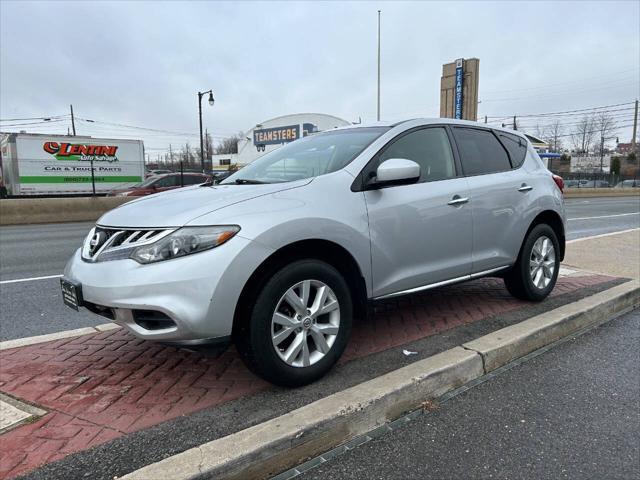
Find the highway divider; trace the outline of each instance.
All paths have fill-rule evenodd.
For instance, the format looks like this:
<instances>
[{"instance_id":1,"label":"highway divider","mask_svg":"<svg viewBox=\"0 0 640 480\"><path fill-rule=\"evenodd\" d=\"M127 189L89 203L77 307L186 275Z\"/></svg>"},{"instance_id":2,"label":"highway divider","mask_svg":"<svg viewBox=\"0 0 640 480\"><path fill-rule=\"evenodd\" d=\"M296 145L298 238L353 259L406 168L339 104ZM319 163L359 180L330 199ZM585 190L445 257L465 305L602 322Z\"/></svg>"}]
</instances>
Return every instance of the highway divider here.
<instances>
[{"instance_id":1,"label":"highway divider","mask_svg":"<svg viewBox=\"0 0 640 480\"><path fill-rule=\"evenodd\" d=\"M605 197L615 197L640 196L640 188L591 188L587 187L583 188L577 188L573 187L564 189L564 198Z\"/></svg>"},{"instance_id":2,"label":"highway divider","mask_svg":"<svg viewBox=\"0 0 640 480\"><path fill-rule=\"evenodd\" d=\"M50 223L94 221L106 212L138 197L128 197L121 197L43 198L5 199L0 201L0 225L16 225Z\"/></svg>"}]
</instances>

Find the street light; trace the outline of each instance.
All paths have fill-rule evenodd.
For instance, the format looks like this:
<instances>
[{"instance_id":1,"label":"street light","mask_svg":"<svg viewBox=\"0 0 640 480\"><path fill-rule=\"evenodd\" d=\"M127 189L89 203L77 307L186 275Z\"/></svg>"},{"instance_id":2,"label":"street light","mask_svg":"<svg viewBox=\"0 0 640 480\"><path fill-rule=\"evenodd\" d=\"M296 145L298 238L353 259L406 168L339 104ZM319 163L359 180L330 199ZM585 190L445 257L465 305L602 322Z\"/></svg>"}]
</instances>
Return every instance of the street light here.
<instances>
[{"instance_id":1,"label":"street light","mask_svg":"<svg viewBox=\"0 0 640 480\"><path fill-rule=\"evenodd\" d=\"M202 116L202 97L208 93L209 95L208 101L211 106L215 105L214 104L214 98L211 90L203 92L198 92L199 116L200 140L200 150L201 168L203 173L205 172L204 155L204 143L203 139Z\"/></svg>"}]
</instances>

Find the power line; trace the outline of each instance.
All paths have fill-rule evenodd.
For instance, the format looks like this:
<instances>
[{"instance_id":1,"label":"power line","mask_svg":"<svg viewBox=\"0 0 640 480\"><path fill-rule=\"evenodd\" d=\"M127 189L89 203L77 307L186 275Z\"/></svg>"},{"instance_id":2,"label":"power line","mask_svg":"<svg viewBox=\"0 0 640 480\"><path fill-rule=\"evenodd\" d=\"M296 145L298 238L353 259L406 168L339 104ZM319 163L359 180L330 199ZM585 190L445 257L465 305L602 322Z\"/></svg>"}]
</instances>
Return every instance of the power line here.
<instances>
[{"instance_id":1,"label":"power line","mask_svg":"<svg viewBox=\"0 0 640 480\"><path fill-rule=\"evenodd\" d=\"M629 105L634 105L635 102L627 102L623 103L601 106L593 107L571 110L552 112L541 113L527 114L515 114L518 118L530 117L534 117L556 115L561 115L570 113L583 112L594 110L598 110L617 107ZM509 115L502 115L488 116L488 118L510 119L515 115L511 114Z\"/></svg>"},{"instance_id":2,"label":"power line","mask_svg":"<svg viewBox=\"0 0 640 480\"><path fill-rule=\"evenodd\" d=\"M4 119L0 119L0 122L13 121L20 121L37 120L54 119L58 119L69 116L70 115L66 114L64 115L56 115L50 116L34 117L18 118Z\"/></svg>"}]
</instances>

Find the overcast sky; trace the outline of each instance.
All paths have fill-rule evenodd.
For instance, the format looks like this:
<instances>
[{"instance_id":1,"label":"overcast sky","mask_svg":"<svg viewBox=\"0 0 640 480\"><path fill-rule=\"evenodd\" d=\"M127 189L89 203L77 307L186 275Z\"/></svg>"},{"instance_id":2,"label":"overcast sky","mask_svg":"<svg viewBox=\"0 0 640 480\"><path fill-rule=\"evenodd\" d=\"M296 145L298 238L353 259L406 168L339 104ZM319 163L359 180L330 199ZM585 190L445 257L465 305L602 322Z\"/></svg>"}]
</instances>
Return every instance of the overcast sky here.
<instances>
[{"instance_id":1,"label":"overcast sky","mask_svg":"<svg viewBox=\"0 0 640 480\"><path fill-rule=\"evenodd\" d=\"M69 121L19 127L6 119L64 115L72 102L79 118L196 134L198 130L196 91L213 89L216 100L214 108L203 102L205 126L216 135L228 135L275 116L301 112L318 112L336 115L351 121L373 121L376 113L376 10L382 9L382 119L439 115L439 89L442 64L460 57L480 59L480 115L494 116L553 112L632 102L640 95L640 2L404 2L229 2L34 2L1 0L0 109L2 129L66 133ZM161 148L186 142L197 143L197 136L174 136L77 121L78 134L142 137L149 148ZM632 123L632 111L616 112L620 126ZM629 141L631 128L620 128L621 141ZM562 117L568 128L578 117Z\"/></svg>"}]
</instances>

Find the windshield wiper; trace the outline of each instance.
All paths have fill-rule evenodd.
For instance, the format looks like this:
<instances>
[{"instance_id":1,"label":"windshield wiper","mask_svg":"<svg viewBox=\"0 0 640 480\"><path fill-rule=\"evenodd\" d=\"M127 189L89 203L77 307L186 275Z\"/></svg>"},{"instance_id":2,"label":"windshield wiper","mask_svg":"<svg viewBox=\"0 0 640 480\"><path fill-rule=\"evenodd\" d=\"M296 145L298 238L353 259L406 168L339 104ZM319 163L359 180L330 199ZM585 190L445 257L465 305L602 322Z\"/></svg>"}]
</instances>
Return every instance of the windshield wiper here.
<instances>
[{"instance_id":1,"label":"windshield wiper","mask_svg":"<svg viewBox=\"0 0 640 480\"><path fill-rule=\"evenodd\" d=\"M235 183L238 184L265 184L269 182L259 181L261 180L243 179L235 179Z\"/></svg>"}]
</instances>

